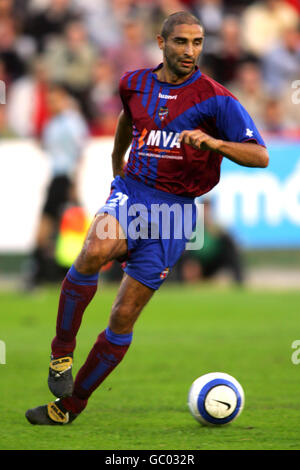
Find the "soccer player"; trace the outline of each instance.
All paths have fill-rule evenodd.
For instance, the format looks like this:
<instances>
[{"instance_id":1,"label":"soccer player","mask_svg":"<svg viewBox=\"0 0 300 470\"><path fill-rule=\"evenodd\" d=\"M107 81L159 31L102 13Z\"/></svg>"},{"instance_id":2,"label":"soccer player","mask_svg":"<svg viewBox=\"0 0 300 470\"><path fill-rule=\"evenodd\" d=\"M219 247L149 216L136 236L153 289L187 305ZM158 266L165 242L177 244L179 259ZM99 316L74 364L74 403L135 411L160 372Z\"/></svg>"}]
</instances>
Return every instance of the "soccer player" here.
<instances>
[{"instance_id":1,"label":"soccer player","mask_svg":"<svg viewBox=\"0 0 300 470\"><path fill-rule=\"evenodd\" d=\"M222 158L226 157L240 165L251 167L267 167L269 158L265 145L252 119L233 95L218 83L201 73L196 64L203 47L204 31L198 19L186 12L177 12L166 19L157 40L163 55L163 61L156 69L144 69L125 73L120 82L120 93L124 108L120 115L116 131L112 156L114 178L108 200L96 215L88 233L81 252L63 282L60 296L55 336L51 345L51 358L48 382L50 390L59 399L27 411L26 416L30 423L52 425L71 423L85 408L91 395L122 360L131 343L134 325L141 311L161 284L184 250L191 233L187 231L180 237L175 236L175 231L181 223L171 213L174 203L178 208L193 207L189 217L195 227L194 198L206 193L218 183ZM96 293L99 269L109 261L126 259L124 276L111 311L107 328L100 333L85 362L77 374L74 385L71 372L76 339L84 311ZM153 236L147 236L153 221L147 218L148 212L157 205L170 210L170 236L164 236L159 223ZM143 236L137 237L134 230L129 230L137 213L131 208L142 207L147 209L137 217ZM125 153L132 143L128 163L124 165ZM123 217L126 205L128 207L127 220ZM105 231L116 236L102 236Z\"/></svg>"}]
</instances>

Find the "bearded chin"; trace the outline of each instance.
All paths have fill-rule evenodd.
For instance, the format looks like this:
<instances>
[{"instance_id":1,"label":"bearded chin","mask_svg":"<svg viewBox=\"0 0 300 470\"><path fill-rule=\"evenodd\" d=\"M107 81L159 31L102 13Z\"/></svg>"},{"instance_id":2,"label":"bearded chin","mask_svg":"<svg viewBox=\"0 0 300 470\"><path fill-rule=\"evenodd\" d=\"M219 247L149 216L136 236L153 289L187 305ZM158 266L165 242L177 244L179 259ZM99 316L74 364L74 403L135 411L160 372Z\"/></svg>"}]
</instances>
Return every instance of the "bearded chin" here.
<instances>
[{"instance_id":1,"label":"bearded chin","mask_svg":"<svg viewBox=\"0 0 300 470\"><path fill-rule=\"evenodd\" d=\"M180 69L179 68L173 60L172 61L166 52L165 51L165 56L166 62L170 71L179 77L183 77L189 74L191 72L186 72Z\"/></svg>"}]
</instances>

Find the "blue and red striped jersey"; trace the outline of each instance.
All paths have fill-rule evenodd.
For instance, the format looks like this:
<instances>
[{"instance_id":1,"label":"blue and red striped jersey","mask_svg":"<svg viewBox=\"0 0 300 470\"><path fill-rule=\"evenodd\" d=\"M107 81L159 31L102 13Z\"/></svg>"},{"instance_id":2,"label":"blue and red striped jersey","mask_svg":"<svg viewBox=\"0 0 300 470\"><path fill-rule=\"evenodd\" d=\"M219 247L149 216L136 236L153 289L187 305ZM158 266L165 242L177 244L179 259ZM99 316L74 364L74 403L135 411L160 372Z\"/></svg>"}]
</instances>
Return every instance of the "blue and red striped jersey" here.
<instances>
[{"instance_id":1,"label":"blue and red striped jersey","mask_svg":"<svg viewBox=\"0 0 300 470\"><path fill-rule=\"evenodd\" d=\"M180 144L178 140L181 131L199 129L213 137L232 142L241 142L252 141L264 146L264 142L249 114L234 96L226 88L202 73L198 69L183 83L176 85L159 81L155 72L162 64L155 69L142 69L126 73L120 80L120 94L125 113L131 118L133 126L133 139L128 161L125 168L125 173L135 179L157 189L178 195L192 198L206 193L218 183L220 176L220 168L223 156L215 152L198 150L186 144Z\"/></svg>"}]
</instances>

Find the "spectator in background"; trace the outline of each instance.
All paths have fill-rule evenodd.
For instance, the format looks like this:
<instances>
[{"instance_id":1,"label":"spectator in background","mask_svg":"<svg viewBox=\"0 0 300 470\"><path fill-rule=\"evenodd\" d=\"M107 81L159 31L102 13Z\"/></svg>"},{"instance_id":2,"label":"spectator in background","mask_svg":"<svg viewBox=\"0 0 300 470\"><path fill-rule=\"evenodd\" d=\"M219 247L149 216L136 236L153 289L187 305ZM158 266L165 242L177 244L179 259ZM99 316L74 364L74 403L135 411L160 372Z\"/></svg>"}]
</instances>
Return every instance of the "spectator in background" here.
<instances>
[{"instance_id":1,"label":"spectator in background","mask_svg":"<svg viewBox=\"0 0 300 470\"><path fill-rule=\"evenodd\" d=\"M286 2L292 6L298 13L299 15L300 13L300 4L299 0L286 0Z\"/></svg>"},{"instance_id":2,"label":"spectator in background","mask_svg":"<svg viewBox=\"0 0 300 470\"><path fill-rule=\"evenodd\" d=\"M224 9L223 0L196 0L193 5L192 10L193 14L200 19L204 27L205 31L205 54L217 54L219 50L220 46L220 39L219 34L221 30L223 25L224 13Z\"/></svg>"},{"instance_id":3,"label":"spectator in background","mask_svg":"<svg viewBox=\"0 0 300 470\"><path fill-rule=\"evenodd\" d=\"M33 39L27 36L24 31L24 24L26 20L27 11L26 6L27 1L26 0L20 4L20 0L0 0L0 30L2 30L2 38L1 37L2 48L6 47L9 42L11 51L14 52L23 63L22 69L26 67L26 62L32 58L36 51L36 45ZM4 41L2 44L2 39L3 37Z\"/></svg>"},{"instance_id":4,"label":"spectator in background","mask_svg":"<svg viewBox=\"0 0 300 470\"><path fill-rule=\"evenodd\" d=\"M240 15L245 9L245 8L254 3L255 0L225 0L226 9L227 13L235 14L236 15Z\"/></svg>"},{"instance_id":5,"label":"spectator in background","mask_svg":"<svg viewBox=\"0 0 300 470\"><path fill-rule=\"evenodd\" d=\"M0 59L0 81L4 82L5 84L6 91L8 91L9 86L9 82L5 66L5 63Z\"/></svg>"},{"instance_id":6,"label":"spectator in background","mask_svg":"<svg viewBox=\"0 0 300 470\"><path fill-rule=\"evenodd\" d=\"M18 50L18 37L17 33L16 24L12 18L8 18L0 20L0 59L4 64L7 76L8 83L15 80L25 74L26 68L26 63Z\"/></svg>"},{"instance_id":7,"label":"spectator in background","mask_svg":"<svg viewBox=\"0 0 300 470\"><path fill-rule=\"evenodd\" d=\"M92 86L89 95L89 100L91 120L91 134L95 136L108 135L114 135L116 124L121 108L121 104L118 92L118 83L115 79L116 75L113 62L108 60L99 59L94 66L92 76Z\"/></svg>"},{"instance_id":8,"label":"spectator in background","mask_svg":"<svg viewBox=\"0 0 300 470\"><path fill-rule=\"evenodd\" d=\"M244 50L241 44L241 33L239 21L237 17L231 15L225 17L220 30L219 47L215 53L205 54L203 60L203 65L209 67L213 74L214 79L226 86L237 78L237 75L240 65L246 61L254 60L257 59Z\"/></svg>"},{"instance_id":9,"label":"spectator in background","mask_svg":"<svg viewBox=\"0 0 300 470\"><path fill-rule=\"evenodd\" d=\"M150 9L146 10L144 6L142 13L147 11L147 18L142 17L145 24L145 28L147 31L147 39L152 40L160 33L160 26L166 17L175 12L180 11L189 10L189 9L185 2L178 0L154 0L154 2L149 2Z\"/></svg>"},{"instance_id":10,"label":"spectator in background","mask_svg":"<svg viewBox=\"0 0 300 470\"><path fill-rule=\"evenodd\" d=\"M121 77L126 71L135 70L142 67L145 68L154 67L155 63L150 52L147 47L144 31L144 26L137 18L132 18L125 21L122 26L122 38L118 47L106 51L106 56L114 65L116 72L116 76Z\"/></svg>"},{"instance_id":11,"label":"spectator in background","mask_svg":"<svg viewBox=\"0 0 300 470\"><path fill-rule=\"evenodd\" d=\"M15 81L11 86L9 91L7 104L8 120L10 126L18 137L33 137L40 138L44 127L49 116L47 100L47 94L49 83L49 73L45 63L41 57L37 57L32 63L27 75Z\"/></svg>"},{"instance_id":12,"label":"spectator in background","mask_svg":"<svg viewBox=\"0 0 300 470\"><path fill-rule=\"evenodd\" d=\"M26 3L30 5L29 6L28 8L30 12L35 11L41 11L46 9L50 4L52 0L26 0ZM16 0L19 2L23 2L23 0Z\"/></svg>"},{"instance_id":13,"label":"spectator in background","mask_svg":"<svg viewBox=\"0 0 300 470\"><path fill-rule=\"evenodd\" d=\"M188 10L192 10L191 9L194 4L194 0L180 0L181 4L187 8Z\"/></svg>"},{"instance_id":14,"label":"spectator in background","mask_svg":"<svg viewBox=\"0 0 300 470\"><path fill-rule=\"evenodd\" d=\"M26 2L29 0L0 0L0 22L8 20L13 20L16 26L17 31L20 32L22 29L24 20L26 17L27 10L26 9Z\"/></svg>"},{"instance_id":15,"label":"spectator in background","mask_svg":"<svg viewBox=\"0 0 300 470\"><path fill-rule=\"evenodd\" d=\"M201 281L211 279L222 271L226 271L231 277L234 283L241 285L244 280L244 271L242 262L238 247L232 237L223 229L216 224L213 219L211 207L211 202L207 199L204 200L204 246L199 250L190 250L185 252L179 262L179 266L180 278L185 282L192 283Z\"/></svg>"},{"instance_id":16,"label":"spectator in background","mask_svg":"<svg viewBox=\"0 0 300 470\"><path fill-rule=\"evenodd\" d=\"M4 139L15 138L16 136L12 129L10 127L7 120L7 109L5 105L4 104L0 104L0 139Z\"/></svg>"},{"instance_id":17,"label":"spectator in background","mask_svg":"<svg viewBox=\"0 0 300 470\"><path fill-rule=\"evenodd\" d=\"M291 129L299 136L300 134L300 120L299 116L300 114L299 103L297 104L294 97L296 89L289 85L285 90L281 98L281 106L284 114L286 118L289 121ZM299 92L296 97L299 98ZM298 85L298 91L299 89L299 83Z\"/></svg>"},{"instance_id":18,"label":"spectator in background","mask_svg":"<svg viewBox=\"0 0 300 470\"><path fill-rule=\"evenodd\" d=\"M136 10L136 2L132 0L74 0L75 5L81 13L83 20L88 31L91 41L99 48L107 49L112 47L116 47L120 44L121 38L121 31L120 24L132 15Z\"/></svg>"},{"instance_id":19,"label":"spectator in background","mask_svg":"<svg viewBox=\"0 0 300 470\"><path fill-rule=\"evenodd\" d=\"M300 138L300 126L295 124L285 113L282 101L276 97L270 97L266 102L264 108L263 119L260 127L262 134L266 137L291 138Z\"/></svg>"},{"instance_id":20,"label":"spectator in background","mask_svg":"<svg viewBox=\"0 0 300 470\"><path fill-rule=\"evenodd\" d=\"M49 70L51 80L63 82L68 88L70 92L79 101L82 110L87 117L88 111L86 105L91 84L91 77L94 64L98 57L95 47L89 42L86 29L84 25L81 21L77 20L67 24L65 28L64 35L59 39L48 42L44 56L46 62Z\"/></svg>"},{"instance_id":21,"label":"spectator in background","mask_svg":"<svg viewBox=\"0 0 300 470\"><path fill-rule=\"evenodd\" d=\"M282 96L287 88L290 88L292 82L300 77L300 28L290 28L285 31L279 41L267 52L262 61L262 68L267 89L270 94Z\"/></svg>"},{"instance_id":22,"label":"spectator in background","mask_svg":"<svg viewBox=\"0 0 300 470\"><path fill-rule=\"evenodd\" d=\"M75 16L76 11L72 7L72 0L51 0L48 7L39 11L31 12L24 26L24 32L36 40L37 50L40 53L44 51L48 41L52 38L56 38L63 34L65 27Z\"/></svg>"},{"instance_id":23,"label":"spectator in background","mask_svg":"<svg viewBox=\"0 0 300 470\"><path fill-rule=\"evenodd\" d=\"M262 120L266 98L266 92L259 63L255 61L246 61L239 66L235 81L228 86L230 90L247 110L254 119L258 126L259 127Z\"/></svg>"},{"instance_id":24,"label":"spectator in background","mask_svg":"<svg viewBox=\"0 0 300 470\"><path fill-rule=\"evenodd\" d=\"M282 110L279 99L275 98L269 98L265 103L262 123L261 126L261 130L264 135L272 136L281 135L284 131L286 127L285 119Z\"/></svg>"},{"instance_id":25,"label":"spectator in background","mask_svg":"<svg viewBox=\"0 0 300 470\"><path fill-rule=\"evenodd\" d=\"M14 18L14 14L13 10L14 4L13 0L0 0L0 21L1 21Z\"/></svg>"},{"instance_id":26,"label":"spectator in background","mask_svg":"<svg viewBox=\"0 0 300 470\"><path fill-rule=\"evenodd\" d=\"M298 19L298 15L295 9L283 0L264 0L266 1L257 2L245 9L241 19L242 24L243 42L245 48L250 52L259 57L264 56L272 47L276 41L280 39L282 35L286 30L297 26Z\"/></svg>"},{"instance_id":27,"label":"spectator in background","mask_svg":"<svg viewBox=\"0 0 300 470\"><path fill-rule=\"evenodd\" d=\"M53 253L52 238L57 228L63 210L68 203L77 203L78 199L76 184L77 174L83 149L88 133L85 122L75 105L75 103L63 85L51 85L47 96L49 109L52 115L44 130L42 138L42 145L50 161L50 167L51 177L45 203L37 230L36 245L31 260L30 270L26 283L28 290L51 278L53 266Z\"/></svg>"}]
</instances>

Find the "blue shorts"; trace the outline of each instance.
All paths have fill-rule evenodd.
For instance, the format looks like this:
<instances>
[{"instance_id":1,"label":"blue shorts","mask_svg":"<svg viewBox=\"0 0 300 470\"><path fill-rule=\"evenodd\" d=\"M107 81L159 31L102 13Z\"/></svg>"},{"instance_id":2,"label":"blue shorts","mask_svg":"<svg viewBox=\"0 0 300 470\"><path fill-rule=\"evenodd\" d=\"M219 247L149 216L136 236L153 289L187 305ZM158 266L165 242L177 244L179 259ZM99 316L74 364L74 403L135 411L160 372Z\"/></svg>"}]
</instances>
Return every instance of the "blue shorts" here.
<instances>
[{"instance_id":1,"label":"blue shorts","mask_svg":"<svg viewBox=\"0 0 300 470\"><path fill-rule=\"evenodd\" d=\"M196 224L196 206L193 199L175 195L149 187L127 176L124 178L117 176L112 183L110 195L105 204L96 213L107 213L113 215L119 222L127 239L128 249L128 256L123 266L124 271L129 275L143 284L153 289L157 290L166 278L172 268L178 260L191 236Z\"/></svg>"}]
</instances>

